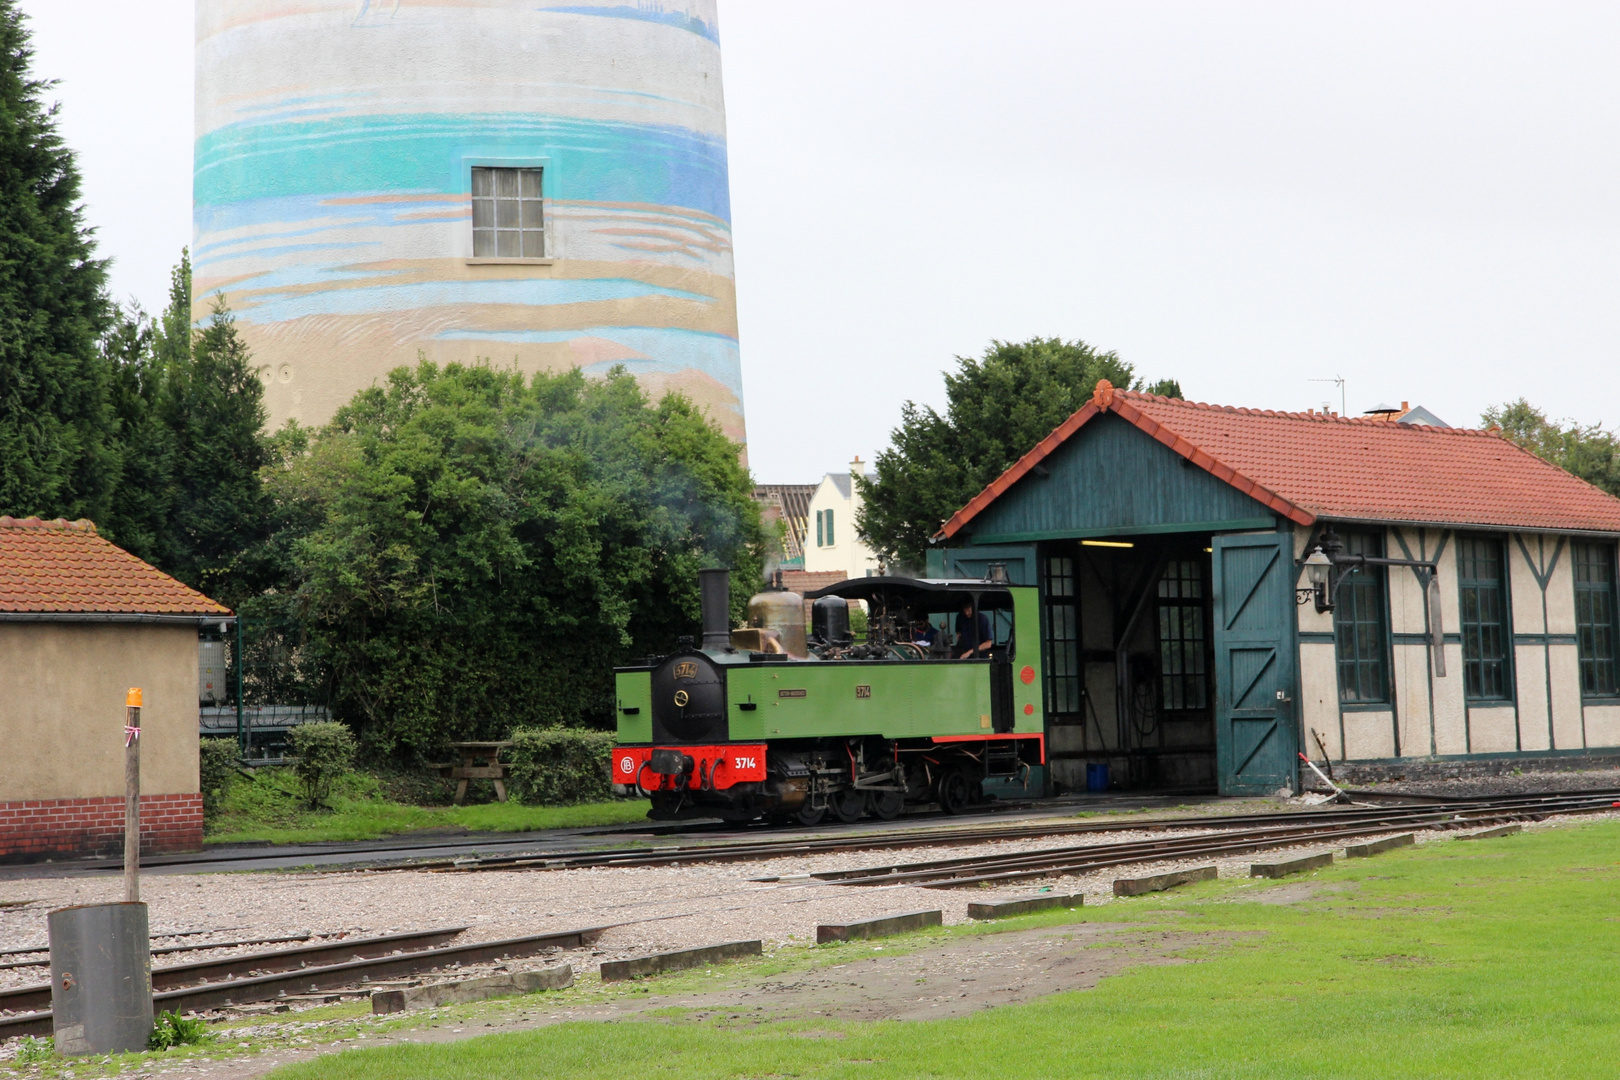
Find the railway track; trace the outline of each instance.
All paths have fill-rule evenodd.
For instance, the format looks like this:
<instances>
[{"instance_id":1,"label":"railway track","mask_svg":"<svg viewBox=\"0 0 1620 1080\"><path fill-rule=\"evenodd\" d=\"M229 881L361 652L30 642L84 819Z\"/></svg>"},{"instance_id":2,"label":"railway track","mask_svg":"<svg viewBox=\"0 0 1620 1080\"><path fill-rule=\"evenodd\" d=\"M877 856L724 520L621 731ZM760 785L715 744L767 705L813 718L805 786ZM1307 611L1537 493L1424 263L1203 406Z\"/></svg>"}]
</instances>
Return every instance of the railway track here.
<instances>
[{"instance_id":1,"label":"railway track","mask_svg":"<svg viewBox=\"0 0 1620 1080\"><path fill-rule=\"evenodd\" d=\"M351 989L375 980L406 977L466 964L532 956L554 948L577 948L595 941L608 926L458 945L444 943L467 929L463 926L361 939L353 939L153 969L154 1009L182 1012L267 1001L295 994ZM36 1010L0 1017L0 1039L51 1033L50 982L0 992L0 1010Z\"/></svg>"},{"instance_id":2,"label":"railway track","mask_svg":"<svg viewBox=\"0 0 1620 1080\"><path fill-rule=\"evenodd\" d=\"M851 836L844 834L800 839L630 848L613 850L504 855L416 863L412 868L455 873L501 870L552 870L675 866L695 863L747 861L865 851L965 845L1056 836L1132 831L1202 830L1224 832L1265 829L1277 826L1353 829L1361 824L1380 825L1390 820L1425 819L1452 814L1548 805L1548 800L1569 799L1598 800L1607 808L1620 797L1620 791L1574 792L1451 800L1442 803L1407 803L1260 814L1100 821L1051 820L1017 825L904 830Z\"/></svg>"},{"instance_id":3,"label":"railway track","mask_svg":"<svg viewBox=\"0 0 1620 1080\"><path fill-rule=\"evenodd\" d=\"M1308 843L1328 843L1402 830L1474 828L1557 815L1601 812L1620 805L1620 791L1543 794L1449 801L1442 805L1387 805L1289 813L1121 822L1053 822L987 829L918 830L861 837L838 836L786 842L750 843L624 852L580 852L564 858L481 860L477 867L451 866L446 869L557 869L588 866L654 866L881 848L951 845L1056 835L1198 828L1203 831L1157 838L893 864L815 874L810 881L820 885L953 887L1091 872L1114 866L1247 853ZM554 948L577 948L595 941L610 925L462 945L448 944L467 928L456 926L368 938L340 940L165 966L153 970L154 1006L163 1010L188 1011L261 1002L291 995L353 989L372 981L413 976L473 963L532 956ZM0 992L0 1038L51 1032L49 982Z\"/></svg>"},{"instance_id":4,"label":"railway track","mask_svg":"<svg viewBox=\"0 0 1620 1080\"><path fill-rule=\"evenodd\" d=\"M1228 856L1307 843L1327 843L1404 830L1474 828L1557 815L1602 812L1616 807L1617 792L1551 796L1526 796L1453 803L1441 807L1391 806L1360 813L1317 814L1321 820L1266 825L1230 834L1208 832L1143 841L1054 848L1035 852L1003 853L812 874L812 878L832 884L863 886L905 885L938 888L1000 883L1089 872L1115 866L1194 858Z\"/></svg>"}]
</instances>

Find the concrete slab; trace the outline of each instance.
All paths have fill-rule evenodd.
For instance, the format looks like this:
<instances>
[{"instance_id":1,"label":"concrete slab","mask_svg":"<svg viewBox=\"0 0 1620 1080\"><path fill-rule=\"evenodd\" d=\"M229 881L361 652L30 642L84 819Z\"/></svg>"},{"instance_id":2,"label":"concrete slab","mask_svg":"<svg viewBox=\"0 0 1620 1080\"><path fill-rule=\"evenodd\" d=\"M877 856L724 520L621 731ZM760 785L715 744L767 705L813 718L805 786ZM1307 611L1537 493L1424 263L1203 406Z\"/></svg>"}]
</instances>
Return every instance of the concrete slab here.
<instances>
[{"instance_id":1,"label":"concrete slab","mask_svg":"<svg viewBox=\"0 0 1620 1080\"><path fill-rule=\"evenodd\" d=\"M1127 897L1162 891L1193 882L1216 879L1218 875L1217 866L1212 865L1185 870L1134 878L1116 879L1113 885L1114 896Z\"/></svg>"},{"instance_id":2,"label":"concrete slab","mask_svg":"<svg viewBox=\"0 0 1620 1080\"><path fill-rule=\"evenodd\" d=\"M1252 864L1250 869L1251 877L1278 878L1315 869L1329 865L1333 862L1333 853L1321 853L1278 862Z\"/></svg>"},{"instance_id":3,"label":"concrete slab","mask_svg":"<svg viewBox=\"0 0 1620 1080\"><path fill-rule=\"evenodd\" d=\"M1347 845L1345 849L1345 857L1370 857L1391 850L1415 844L1415 834L1403 834L1361 844Z\"/></svg>"},{"instance_id":4,"label":"concrete slab","mask_svg":"<svg viewBox=\"0 0 1620 1080\"><path fill-rule=\"evenodd\" d=\"M1509 824L1462 835L1458 839L1473 839L1492 838L1517 834L1522 832L1522 824Z\"/></svg>"},{"instance_id":5,"label":"concrete slab","mask_svg":"<svg viewBox=\"0 0 1620 1080\"><path fill-rule=\"evenodd\" d=\"M573 970L569 964L540 970L509 973L486 977L374 992L371 997L373 1014L382 1014L472 1002L495 997L566 988L573 983Z\"/></svg>"},{"instance_id":6,"label":"concrete slab","mask_svg":"<svg viewBox=\"0 0 1620 1080\"><path fill-rule=\"evenodd\" d=\"M660 973L706 966L732 959L762 955L762 940L751 940L726 943L658 954L621 961L603 963L600 967L600 975L603 981L620 981Z\"/></svg>"},{"instance_id":7,"label":"concrete slab","mask_svg":"<svg viewBox=\"0 0 1620 1080\"><path fill-rule=\"evenodd\" d=\"M823 924L817 926L817 944L894 935L926 927L942 925L942 910L932 910L907 913L846 924Z\"/></svg>"},{"instance_id":8,"label":"concrete slab","mask_svg":"<svg viewBox=\"0 0 1620 1080\"><path fill-rule=\"evenodd\" d=\"M970 918L984 920L1004 918L1051 909L1080 907L1083 903L1083 894L1064 894L1050 893L1012 900L969 903L967 913Z\"/></svg>"}]
</instances>

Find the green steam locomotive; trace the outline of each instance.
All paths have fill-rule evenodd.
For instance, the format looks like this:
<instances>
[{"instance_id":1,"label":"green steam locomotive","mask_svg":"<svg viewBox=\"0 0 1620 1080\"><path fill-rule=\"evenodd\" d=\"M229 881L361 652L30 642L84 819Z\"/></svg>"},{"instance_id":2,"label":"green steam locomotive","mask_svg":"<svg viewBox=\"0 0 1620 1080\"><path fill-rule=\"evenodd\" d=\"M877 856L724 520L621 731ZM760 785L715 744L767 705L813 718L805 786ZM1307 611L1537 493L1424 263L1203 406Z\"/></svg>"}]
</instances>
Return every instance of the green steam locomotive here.
<instances>
[{"instance_id":1,"label":"green steam locomotive","mask_svg":"<svg viewBox=\"0 0 1620 1080\"><path fill-rule=\"evenodd\" d=\"M652 818L715 817L740 822L762 819L815 824L829 816L848 823L869 815L886 820L928 803L954 815L983 800L986 778L1029 779L1031 766L1045 763L1040 637L1036 590L1002 581L934 580L883 576L847 580L803 598L777 588L750 600L748 628L733 631L728 624L729 572L717 569L702 572L702 638L684 639L675 653L615 671L618 743L610 760L615 784L650 798ZM850 603L865 603L869 626L863 642L850 632ZM805 633L803 603L812 602L810 634Z\"/></svg>"}]
</instances>

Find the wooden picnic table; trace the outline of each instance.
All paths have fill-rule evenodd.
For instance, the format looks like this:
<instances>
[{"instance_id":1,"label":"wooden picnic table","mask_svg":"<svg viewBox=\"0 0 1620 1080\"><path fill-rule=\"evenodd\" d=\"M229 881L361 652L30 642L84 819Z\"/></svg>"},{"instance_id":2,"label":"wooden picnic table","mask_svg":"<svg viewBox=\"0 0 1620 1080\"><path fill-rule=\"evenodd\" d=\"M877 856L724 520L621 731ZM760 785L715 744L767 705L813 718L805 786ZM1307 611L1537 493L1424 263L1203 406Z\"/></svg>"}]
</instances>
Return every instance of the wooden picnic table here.
<instances>
[{"instance_id":1,"label":"wooden picnic table","mask_svg":"<svg viewBox=\"0 0 1620 1080\"><path fill-rule=\"evenodd\" d=\"M510 741L451 742L450 746L459 756L459 762L435 766L442 776L458 781L454 802L458 805L463 804L470 782L474 780L493 780L497 800L503 802L508 798L504 783L509 766L499 761L500 751L514 744Z\"/></svg>"}]
</instances>

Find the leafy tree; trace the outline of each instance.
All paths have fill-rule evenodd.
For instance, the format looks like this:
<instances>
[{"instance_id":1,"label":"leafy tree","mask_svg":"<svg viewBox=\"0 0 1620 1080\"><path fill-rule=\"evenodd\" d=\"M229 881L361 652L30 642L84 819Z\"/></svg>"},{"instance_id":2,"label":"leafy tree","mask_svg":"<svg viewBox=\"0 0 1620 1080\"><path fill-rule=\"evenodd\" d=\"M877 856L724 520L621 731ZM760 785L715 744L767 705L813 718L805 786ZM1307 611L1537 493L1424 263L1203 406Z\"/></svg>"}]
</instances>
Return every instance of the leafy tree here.
<instances>
[{"instance_id":1,"label":"leafy tree","mask_svg":"<svg viewBox=\"0 0 1620 1080\"><path fill-rule=\"evenodd\" d=\"M945 414L909 401L902 406L902 424L891 433L891 446L876 455L875 480L857 479L864 500L855 523L863 539L889 558L921 566L930 537L947 518L1087 401L1101 378L1121 387L1133 386L1134 368L1113 352L1099 352L1081 341L1066 342L1057 338L1036 338L1020 343L993 341L982 358L957 357L957 371L944 373L947 403ZM1176 380L1161 380L1150 392L1181 396Z\"/></svg>"},{"instance_id":2,"label":"leafy tree","mask_svg":"<svg viewBox=\"0 0 1620 1080\"><path fill-rule=\"evenodd\" d=\"M738 603L760 574L762 532L748 477L731 442L685 398L673 394L651 404L631 376L618 369L602 380L587 380L579 371L533 378L484 366L440 368L425 362L392 372L387 385L362 391L319 432L290 431L281 441L286 461L266 474L286 524L272 540L295 573L291 591L266 599L300 620L333 676L335 712L358 726L372 751L410 757L428 754L449 739L501 736L514 729L612 718L611 666L673 645L678 635L693 634L698 615L697 569L718 563L736 568Z\"/></svg>"},{"instance_id":3,"label":"leafy tree","mask_svg":"<svg viewBox=\"0 0 1620 1080\"><path fill-rule=\"evenodd\" d=\"M0 513L99 518L107 511L119 469L119 455L109 439L113 421L108 401L108 369L96 339L109 320L104 261L94 258L92 230L84 224L77 164L57 132L57 107L42 100L52 82L32 78L30 36L17 0L0 0Z\"/></svg>"},{"instance_id":4,"label":"leafy tree","mask_svg":"<svg viewBox=\"0 0 1620 1080\"><path fill-rule=\"evenodd\" d=\"M1571 422L1566 425L1548 419L1545 414L1522 399L1487 409L1482 418L1483 425L1497 430L1512 442L1611 494L1620 496L1620 435L1595 424L1584 427Z\"/></svg>"}]
</instances>

